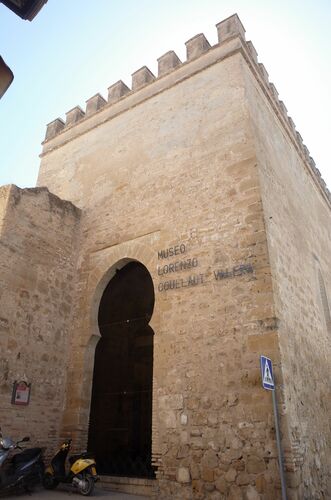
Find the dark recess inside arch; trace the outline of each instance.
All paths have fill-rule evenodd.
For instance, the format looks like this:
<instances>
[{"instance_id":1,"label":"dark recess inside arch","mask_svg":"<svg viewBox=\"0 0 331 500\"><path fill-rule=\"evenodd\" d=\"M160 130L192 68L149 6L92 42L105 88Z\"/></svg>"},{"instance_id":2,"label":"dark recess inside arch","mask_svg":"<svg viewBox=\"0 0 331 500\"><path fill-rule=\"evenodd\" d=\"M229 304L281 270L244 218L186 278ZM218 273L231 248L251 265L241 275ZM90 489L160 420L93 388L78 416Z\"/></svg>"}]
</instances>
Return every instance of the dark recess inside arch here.
<instances>
[{"instance_id":1,"label":"dark recess inside arch","mask_svg":"<svg viewBox=\"0 0 331 500\"><path fill-rule=\"evenodd\" d=\"M89 450L95 453L99 474L103 474L133 477L155 477L151 464L152 416L153 343L153 330L148 324L152 316L154 304L154 289L151 277L147 269L140 262L130 262L117 271L105 289L100 303L98 319L101 338L96 347L94 369L88 444Z\"/></svg>"}]
</instances>

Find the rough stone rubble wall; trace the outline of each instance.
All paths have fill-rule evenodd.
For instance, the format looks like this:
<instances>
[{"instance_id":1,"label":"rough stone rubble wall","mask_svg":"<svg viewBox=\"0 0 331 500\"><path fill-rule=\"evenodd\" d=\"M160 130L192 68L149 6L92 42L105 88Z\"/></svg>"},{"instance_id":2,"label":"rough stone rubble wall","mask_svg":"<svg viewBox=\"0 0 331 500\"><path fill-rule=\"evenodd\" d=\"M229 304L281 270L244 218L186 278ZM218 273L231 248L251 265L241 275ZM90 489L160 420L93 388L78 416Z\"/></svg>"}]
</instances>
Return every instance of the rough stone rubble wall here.
<instances>
[{"instance_id":1,"label":"rough stone rubble wall","mask_svg":"<svg viewBox=\"0 0 331 500\"><path fill-rule=\"evenodd\" d=\"M262 193L262 199L272 272L276 315L279 320L279 337L283 378L283 403L282 412L285 450L289 453L287 457L288 480L289 486L298 487L298 498L329 498L331 491L331 456L330 452L331 434L330 421L331 407L330 403L331 371L330 314L329 309L331 293L331 214L329 201L314 183L292 135L281 124L271 108L272 102L248 71L246 86L256 146ZM323 279L326 293L322 299L319 272Z\"/></svg>"},{"instance_id":2,"label":"rough stone rubble wall","mask_svg":"<svg viewBox=\"0 0 331 500\"><path fill-rule=\"evenodd\" d=\"M68 336L70 325L75 262L73 251L81 212L69 202L65 202L50 193L44 188L20 189L12 185L0 188L0 218L1 222L0 247L0 396L0 424L4 434L17 439L27 434L31 436L31 445L41 444L51 450L57 444L60 424L63 408L67 366ZM31 384L31 398L28 406L11 405L12 386L15 380L24 380Z\"/></svg>"}]
</instances>

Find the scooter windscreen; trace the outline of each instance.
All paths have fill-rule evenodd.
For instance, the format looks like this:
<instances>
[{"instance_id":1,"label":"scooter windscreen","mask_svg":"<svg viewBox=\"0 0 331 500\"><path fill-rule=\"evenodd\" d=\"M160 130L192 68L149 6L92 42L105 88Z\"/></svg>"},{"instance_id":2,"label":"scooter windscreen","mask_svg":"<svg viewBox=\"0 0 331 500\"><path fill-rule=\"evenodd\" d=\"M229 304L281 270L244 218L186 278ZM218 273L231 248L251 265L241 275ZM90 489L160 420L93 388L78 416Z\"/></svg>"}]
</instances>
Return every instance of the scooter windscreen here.
<instances>
[{"instance_id":1,"label":"scooter windscreen","mask_svg":"<svg viewBox=\"0 0 331 500\"><path fill-rule=\"evenodd\" d=\"M0 439L0 451L1 449L1 448L5 450L9 450L11 447L15 445L14 441L7 437Z\"/></svg>"}]
</instances>

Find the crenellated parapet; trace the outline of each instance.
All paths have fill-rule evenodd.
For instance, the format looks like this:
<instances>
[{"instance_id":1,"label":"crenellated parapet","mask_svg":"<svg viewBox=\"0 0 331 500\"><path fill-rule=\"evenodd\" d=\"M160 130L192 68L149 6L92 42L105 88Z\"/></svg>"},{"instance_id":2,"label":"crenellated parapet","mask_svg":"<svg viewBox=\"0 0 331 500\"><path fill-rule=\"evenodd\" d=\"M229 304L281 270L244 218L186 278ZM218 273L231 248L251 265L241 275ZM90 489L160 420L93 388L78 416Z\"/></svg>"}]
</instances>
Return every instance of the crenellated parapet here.
<instances>
[{"instance_id":1,"label":"crenellated parapet","mask_svg":"<svg viewBox=\"0 0 331 500\"><path fill-rule=\"evenodd\" d=\"M207 66L212 63L209 56L219 48L224 47L233 40L237 40L240 45L236 50L240 50L263 88L264 92L269 99L276 113L295 145L299 153L331 204L331 194L327 188L308 150L295 126L292 118L288 115L286 106L280 99L275 85L269 81L269 75L263 64L259 62L257 52L252 42L245 39L245 29L236 13L216 25L218 39L218 43L212 47L203 33L198 34L191 38L185 43L186 49L186 61L182 62L172 49L157 59L158 73L156 77L149 68L145 66L132 73L131 89L121 80L108 87L108 97L106 101L99 93L86 101L86 111L77 106L66 113L66 118L65 122L59 117L47 125L45 143L53 139L78 125L86 122L99 113L114 106L120 101L144 93L147 87L151 89L152 96L154 85L156 94L162 86L161 82L174 72L179 75L182 68L194 65L205 57ZM170 81L169 86L173 85L174 81L180 81L180 76L176 79L175 75ZM219 60L215 55L215 63ZM203 63L198 67L203 68Z\"/></svg>"},{"instance_id":2,"label":"crenellated parapet","mask_svg":"<svg viewBox=\"0 0 331 500\"><path fill-rule=\"evenodd\" d=\"M131 89L121 80L115 83L108 88L108 100L105 100L99 93L87 100L85 113L80 106L76 106L66 113L66 118L65 122L60 118L58 118L47 125L45 142L52 139L61 133L89 118L106 107L114 104L125 97L131 95L181 67L190 63L207 53L212 49L224 43L228 40L239 36L244 43L245 41L245 29L236 13L216 25L218 38L218 43L212 47L203 33L198 34L191 38L185 43L186 49L186 61L182 62L176 53L172 49L157 59L158 67L158 73L157 78L149 68L145 66L132 73Z\"/></svg>"},{"instance_id":3,"label":"crenellated parapet","mask_svg":"<svg viewBox=\"0 0 331 500\"><path fill-rule=\"evenodd\" d=\"M330 202L331 204L331 194L324 181L319 170L316 167L315 161L313 160L307 147L304 143L301 134L296 129L294 121L289 115L286 107L283 101L279 99L279 94L274 84L269 81L269 76L263 64L258 62L258 54L252 42L250 40L244 44L248 49L252 61L258 73L262 77L262 82L267 89L280 119L281 119L292 139L295 143L298 150L317 182Z\"/></svg>"}]
</instances>

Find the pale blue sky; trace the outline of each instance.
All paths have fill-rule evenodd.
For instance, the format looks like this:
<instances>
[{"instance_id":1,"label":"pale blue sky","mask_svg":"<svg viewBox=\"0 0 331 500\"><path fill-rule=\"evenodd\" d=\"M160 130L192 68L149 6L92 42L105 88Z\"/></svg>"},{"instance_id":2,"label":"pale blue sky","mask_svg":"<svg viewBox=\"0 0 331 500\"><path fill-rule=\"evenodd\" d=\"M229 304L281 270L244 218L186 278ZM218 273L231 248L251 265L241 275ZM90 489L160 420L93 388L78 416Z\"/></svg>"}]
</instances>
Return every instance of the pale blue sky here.
<instances>
[{"instance_id":1,"label":"pale blue sky","mask_svg":"<svg viewBox=\"0 0 331 500\"><path fill-rule=\"evenodd\" d=\"M47 4L32 22L24 21L0 4L0 53L15 74L14 82L0 102L0 184L14 183L22 187L35 186L39 165L39 154L47 123L58 117L65 118L65 112L78 104L85 110L85 101L98 92L106 97L108 86L120 79L131 85L131 74L145 64L157 74L157 58L169 50L173 50L185 61L185 41L198 33L204 32L212 45L217 42L216 23L237 12L246 29L246 39L253 41L259 55L259 59L265 66L280 95L329 187L331 189L331 163L329 157L331 102L330 96L331 82L330 56L331 52L331 0L166 0L93 0L48 0Z\"/></svg>"}]
</instances>

